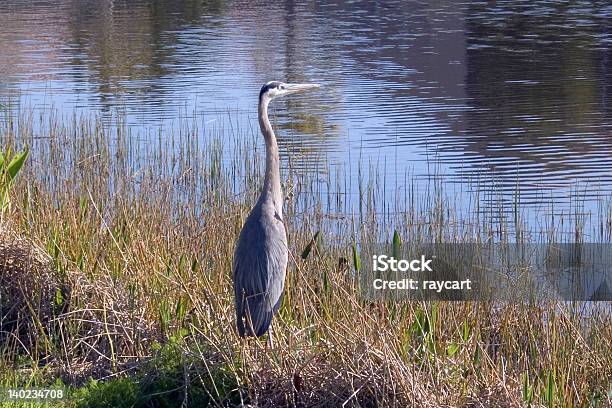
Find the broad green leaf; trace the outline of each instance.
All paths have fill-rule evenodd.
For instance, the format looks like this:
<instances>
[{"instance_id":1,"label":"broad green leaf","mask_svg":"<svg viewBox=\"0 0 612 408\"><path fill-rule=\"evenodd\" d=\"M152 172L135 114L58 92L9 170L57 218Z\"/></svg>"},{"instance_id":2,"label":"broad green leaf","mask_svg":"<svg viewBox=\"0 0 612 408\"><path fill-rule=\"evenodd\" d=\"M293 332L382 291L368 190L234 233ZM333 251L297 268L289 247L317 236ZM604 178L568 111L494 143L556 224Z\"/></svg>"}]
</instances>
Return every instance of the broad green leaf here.
<instances>
[{"instance_id":1,"label":"broad green leaf","mask_svg":"<svg viewBox=\"0 0 612 408\"><path fill-rule=\"evenodd\" d=\"M460 344L454 343L447 347L446 352L449 357L453 357L459 350L460 346L458 345Z\"/></svg>"},{"instance_id":2,"label":"broad green leaf","mask_svg":"<svg viewBox=\"0 0 612 408\"><path fill-rule=\"evenodd\" d=\"M175 312L177 319L177 320L181 321L185 318L187 310L187 302L185 298L181 297L180 297L177 302Z\"/></svg>"},{"instance_id":3,"label":"broad green leaf","mask_svg":"<svg viewBox=\"0 0 612 408\"><path fill-rule=\"evenodd\" d=\"M57 288L56 291L55 295L55 299L56 305L61 306L63 303L63 297L62 292L60 288Z\"/></svg>"},{"instance_id":4,"label":"broad green leaf","mask_svg":"<svg viewBox=\"0 0 612 408\"><path fill-rule=\"evenodd\" d=\"M464 343L468 343L467 342L469 338L470 330L470 328L468 324L467 318L465 318L463 322L463 329L462 338Z\"/></svg>"},{"instance_id":5,"label":"broad green leaf","mask_svg":"<svg viewBox=\"0 0 612 408\"><path fill-rule=\"evenodd\" d=\"M527 372L523 373L523 400L529 404L531 404L531 403L533 399L533 389L531 385L530 386L529 376Z\"/></svg>"},{"instance_id":6,"label":"broad green leaf","mask_svg":"<svg viewBox=\"0 0 612 408\"><path fill-rule=\"evenodd\" d=\"M554 379L553 371L551 369L548 374L547 383L546 398L549 407L553 407L554 403L554 388L555 390L554 384L555 380Z\"/></svg>"},{"instance_id":7,"label":"broad green leaf","mask_svg":"<svg viewBox=\"0 0 612 408\"><path fill-rule=\"evenodd\" d=\"M15 155L9 164L7 169L9 177L12 181L21 169L28 155L28 149L22 152Z\"/></svg>"},{"instance_id":8,"label":"broad green leaf","mask_svg":"<svg viewBox=\"0 0 612 408\"><path fill-rule=\"evenodd\" d=\"M307 245L302 253L301 257L305 260L308 256L312 250L312 249L316 244L318 247L318 242L317 242L321 231L317 231L312 239Z\"/></svg>"},{"instance_id":9,"label":"broad green leaf","mask_svg":"<svg viewBox=\"0 0 612 408\"><path fill-rule=\"evenodd\" d=\"M329 277L326 269L323 272L323 289L326 295L327 294L329 293L330 285Z\"/></svg>"},{"instance_id":10,"label":"broad green leaf","mask_svg":"<svg viewBox=\"0 0 612 408\"><path fill-rule=\"evenodd\" d=\"M353 243L352 249L353 255L353 260L355 269L358 273L361 269L361 262L356 244L357 243Z\"/></svg>"},{"instance_id":11,"label":"broad green leaf","mask_svg":"<svg viewBox=\"0 0 612 408\"><path fill-rule=\"evenodd\" d=\"M479 365L481 360L481 350L479 345L477 343L475 350L473 358L473 364L475 365Z\"/></svg>"},{"instance_id":12,"label":"broad green leaf","mask_svg":"<svg viewBox=\"0 0 612 408\"><path fill-rule=\"evenodd\" d=\"M400 259L401 255L400 250L401 252L401 239L399 234L397 230L395 230L393 236L393 241L392 256L396 259Z\"/></svg>"}]
</instances>

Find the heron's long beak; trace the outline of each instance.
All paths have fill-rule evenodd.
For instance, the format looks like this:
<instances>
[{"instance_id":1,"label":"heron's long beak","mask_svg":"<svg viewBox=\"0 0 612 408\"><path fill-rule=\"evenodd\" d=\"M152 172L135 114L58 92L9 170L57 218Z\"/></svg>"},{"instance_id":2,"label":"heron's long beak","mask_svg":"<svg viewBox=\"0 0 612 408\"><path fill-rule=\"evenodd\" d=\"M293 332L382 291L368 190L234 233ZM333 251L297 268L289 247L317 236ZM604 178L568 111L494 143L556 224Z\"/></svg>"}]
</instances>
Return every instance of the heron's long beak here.
<instances>
[{"instance_id":1,"label":"heron's long beak","mask_svg":"<svg viewBox=\"0 0 612 408\"><path fill-rule=\"evenodd\" d=\"M290 94L302 92L313 89L319 88L321 86L318 84L285 84L285 89L288 95L289 94Z\"/></svg>"}]
</instances>

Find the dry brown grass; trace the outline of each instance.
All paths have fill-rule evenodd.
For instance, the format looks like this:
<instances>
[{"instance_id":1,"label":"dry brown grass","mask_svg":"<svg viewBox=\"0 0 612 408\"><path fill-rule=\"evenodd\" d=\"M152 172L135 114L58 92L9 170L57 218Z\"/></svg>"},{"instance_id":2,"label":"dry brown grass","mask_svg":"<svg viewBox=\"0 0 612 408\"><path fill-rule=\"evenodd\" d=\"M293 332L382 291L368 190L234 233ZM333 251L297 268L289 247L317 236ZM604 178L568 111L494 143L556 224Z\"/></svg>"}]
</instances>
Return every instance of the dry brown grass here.
<instances>
[{"instance_id":1,"label":"dry brown grass","mask_svg":"<svg viewBox=\"0 0 612 408\"><path fill-rule=\"evenodd\" d=\"M121 128L116 134L89 120L63 126L55 121L46 128L45 139L33 139L31 127L3 129L17 143L28 143L32 148L31 158L13 193L14 210L10 215L14 232L5 236L2 251L24 261L16 268L2 270L3 291L19 298L17 310L7 322L40 322L6 330L23 345L3 354L31 353L32 365L45 364L57 375L76 385L86 377L107 378L131 374L155 355L155 344L176 340L188 362L183 372L185 384L204 384L219 405L228 404L228 391L217 382L220 367L235 380L234 398L262 407L295 406L499 407L522 406L531 392L534 406L588 406L590 400L601 394L601 404L610 404L612 326L609 307L588 317L588 322L559 303L535 305L444 302L374 302L363 297L352 269L339 259L351 259L352 229L363 239L378 239L368 232L382 228L375 213L368 213L359 224L348 218L338 221L321 212L309 192L297 190L288 205L288 226L291 257L283 305L274 323L275 349L267 350L265 340L241 340L235 333L231 272L232 252L243 220L258 190L256 182L237 195L231 186L238 180L259 180L260 161L251 157L246 143L229 164L220 165L221 152L215 142L197 149L188 133L136 141ZM409 208L391 221L406 239L431 230L437 237L455 233L462 220L438 224L436 213L452 214L453 208L439 208L438 202L430 208ZM318 229L324 232L321 247L304 260L299 255ZM496 231L505 226L489 225L475 228ZM28 299L38 299L32 314Z\"/></svg>"},{"instance_id":2,"label":"dry brown grass","mask_svg":"<svg viewBox=\"0 0 612 408\"><path fill-rule=\"evenodd\" d=\"M1 223L0 231L0 339L11 348L21 352L30 353L32 347L38 344L37 339L38 335L48 330L53 313L55 294L58 287L58 282L52 271L52 261L50 257L45 251L28 240L21 237L12 230L7 223Z\"/></svg>"}]
</instances>

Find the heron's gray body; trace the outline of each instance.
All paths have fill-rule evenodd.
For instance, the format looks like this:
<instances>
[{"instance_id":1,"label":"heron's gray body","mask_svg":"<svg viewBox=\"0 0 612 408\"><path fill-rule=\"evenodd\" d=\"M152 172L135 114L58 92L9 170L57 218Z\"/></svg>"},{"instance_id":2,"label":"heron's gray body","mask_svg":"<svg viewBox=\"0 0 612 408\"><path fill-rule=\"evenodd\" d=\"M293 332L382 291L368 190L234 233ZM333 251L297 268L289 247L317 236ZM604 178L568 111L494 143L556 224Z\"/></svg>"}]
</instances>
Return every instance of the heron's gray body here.
<instances>
[{"instance_id":1,"label":"heron's gray body","mask_svg":"<svg viewBox=\"0 0 612 408\"><path fill-rule=\"evenodd\" d=\"M241 232L234 258L234 285L236 301L237 325L240 336L261 336L268 330L273 316L277 311L281 302L288 259L287 242L284 225L272 202L260 200L248 217Z\"/></svg>"},{"instance_id":2,"label":"heron's gray body","mask_svg":"<svg viewBox=\"0 0 612 408\"><path fill-rule=\"evenodd\" d=\"M266 165L263 189L259 199L249 215L242 229L234 255L233 272L237 325L240 336L261 336L268 331L274 314L278 311L282 299L288 256L287 239L282 216L282 196L280 180L279 153L276 138L267 115L268 104L273 98L309 89L317 86L304 84L285 84L281 82L273 81L263 85L260 94L258 111L260 128L265 140L266 152Z\"/></svg>"}]
</instances>

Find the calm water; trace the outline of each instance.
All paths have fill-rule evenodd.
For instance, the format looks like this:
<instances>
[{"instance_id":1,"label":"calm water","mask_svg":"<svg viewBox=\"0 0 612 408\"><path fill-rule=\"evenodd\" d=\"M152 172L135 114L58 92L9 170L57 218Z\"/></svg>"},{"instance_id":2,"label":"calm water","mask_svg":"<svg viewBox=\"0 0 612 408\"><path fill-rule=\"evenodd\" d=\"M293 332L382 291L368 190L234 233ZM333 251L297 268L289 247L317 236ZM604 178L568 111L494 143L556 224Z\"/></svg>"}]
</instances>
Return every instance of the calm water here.
<instances>
[{"instance_id":1,"label":"calm water","mask_svg":"<svg viewBox=\"0 0 612 408\"><path fill-rule=\"evenodd\" d=\"M317 164L343 165L358 158L378 164L388 181L402 185L406 173L426 182L434 173L444 175L447 183L469 191L466 181L477 182L481 189L499 191L511 205L517 187L525 204L534 205L555 201L555 210L566 208L577 195L587 200L586 208L595 208L594 199L612 192L612 7L608 2L502 1L459 3L452 1L418 2L347 2L341 6L320 2L270 2L132 1L95 0L31 1L0 1L0 103L33 107L40 111L53 107L68 115L75 110L109 115L117 108L128 112L130 125L144 131L161 125L170 126L185 112L195 112L206 123L222 125L231 115L234 126L256 127L256 102L260 84L273 79L324 84L324 90L276 103L274 116L284 156L291 155L292 165L300 171L316 171Z\"/></svg>"}]
</instances>

